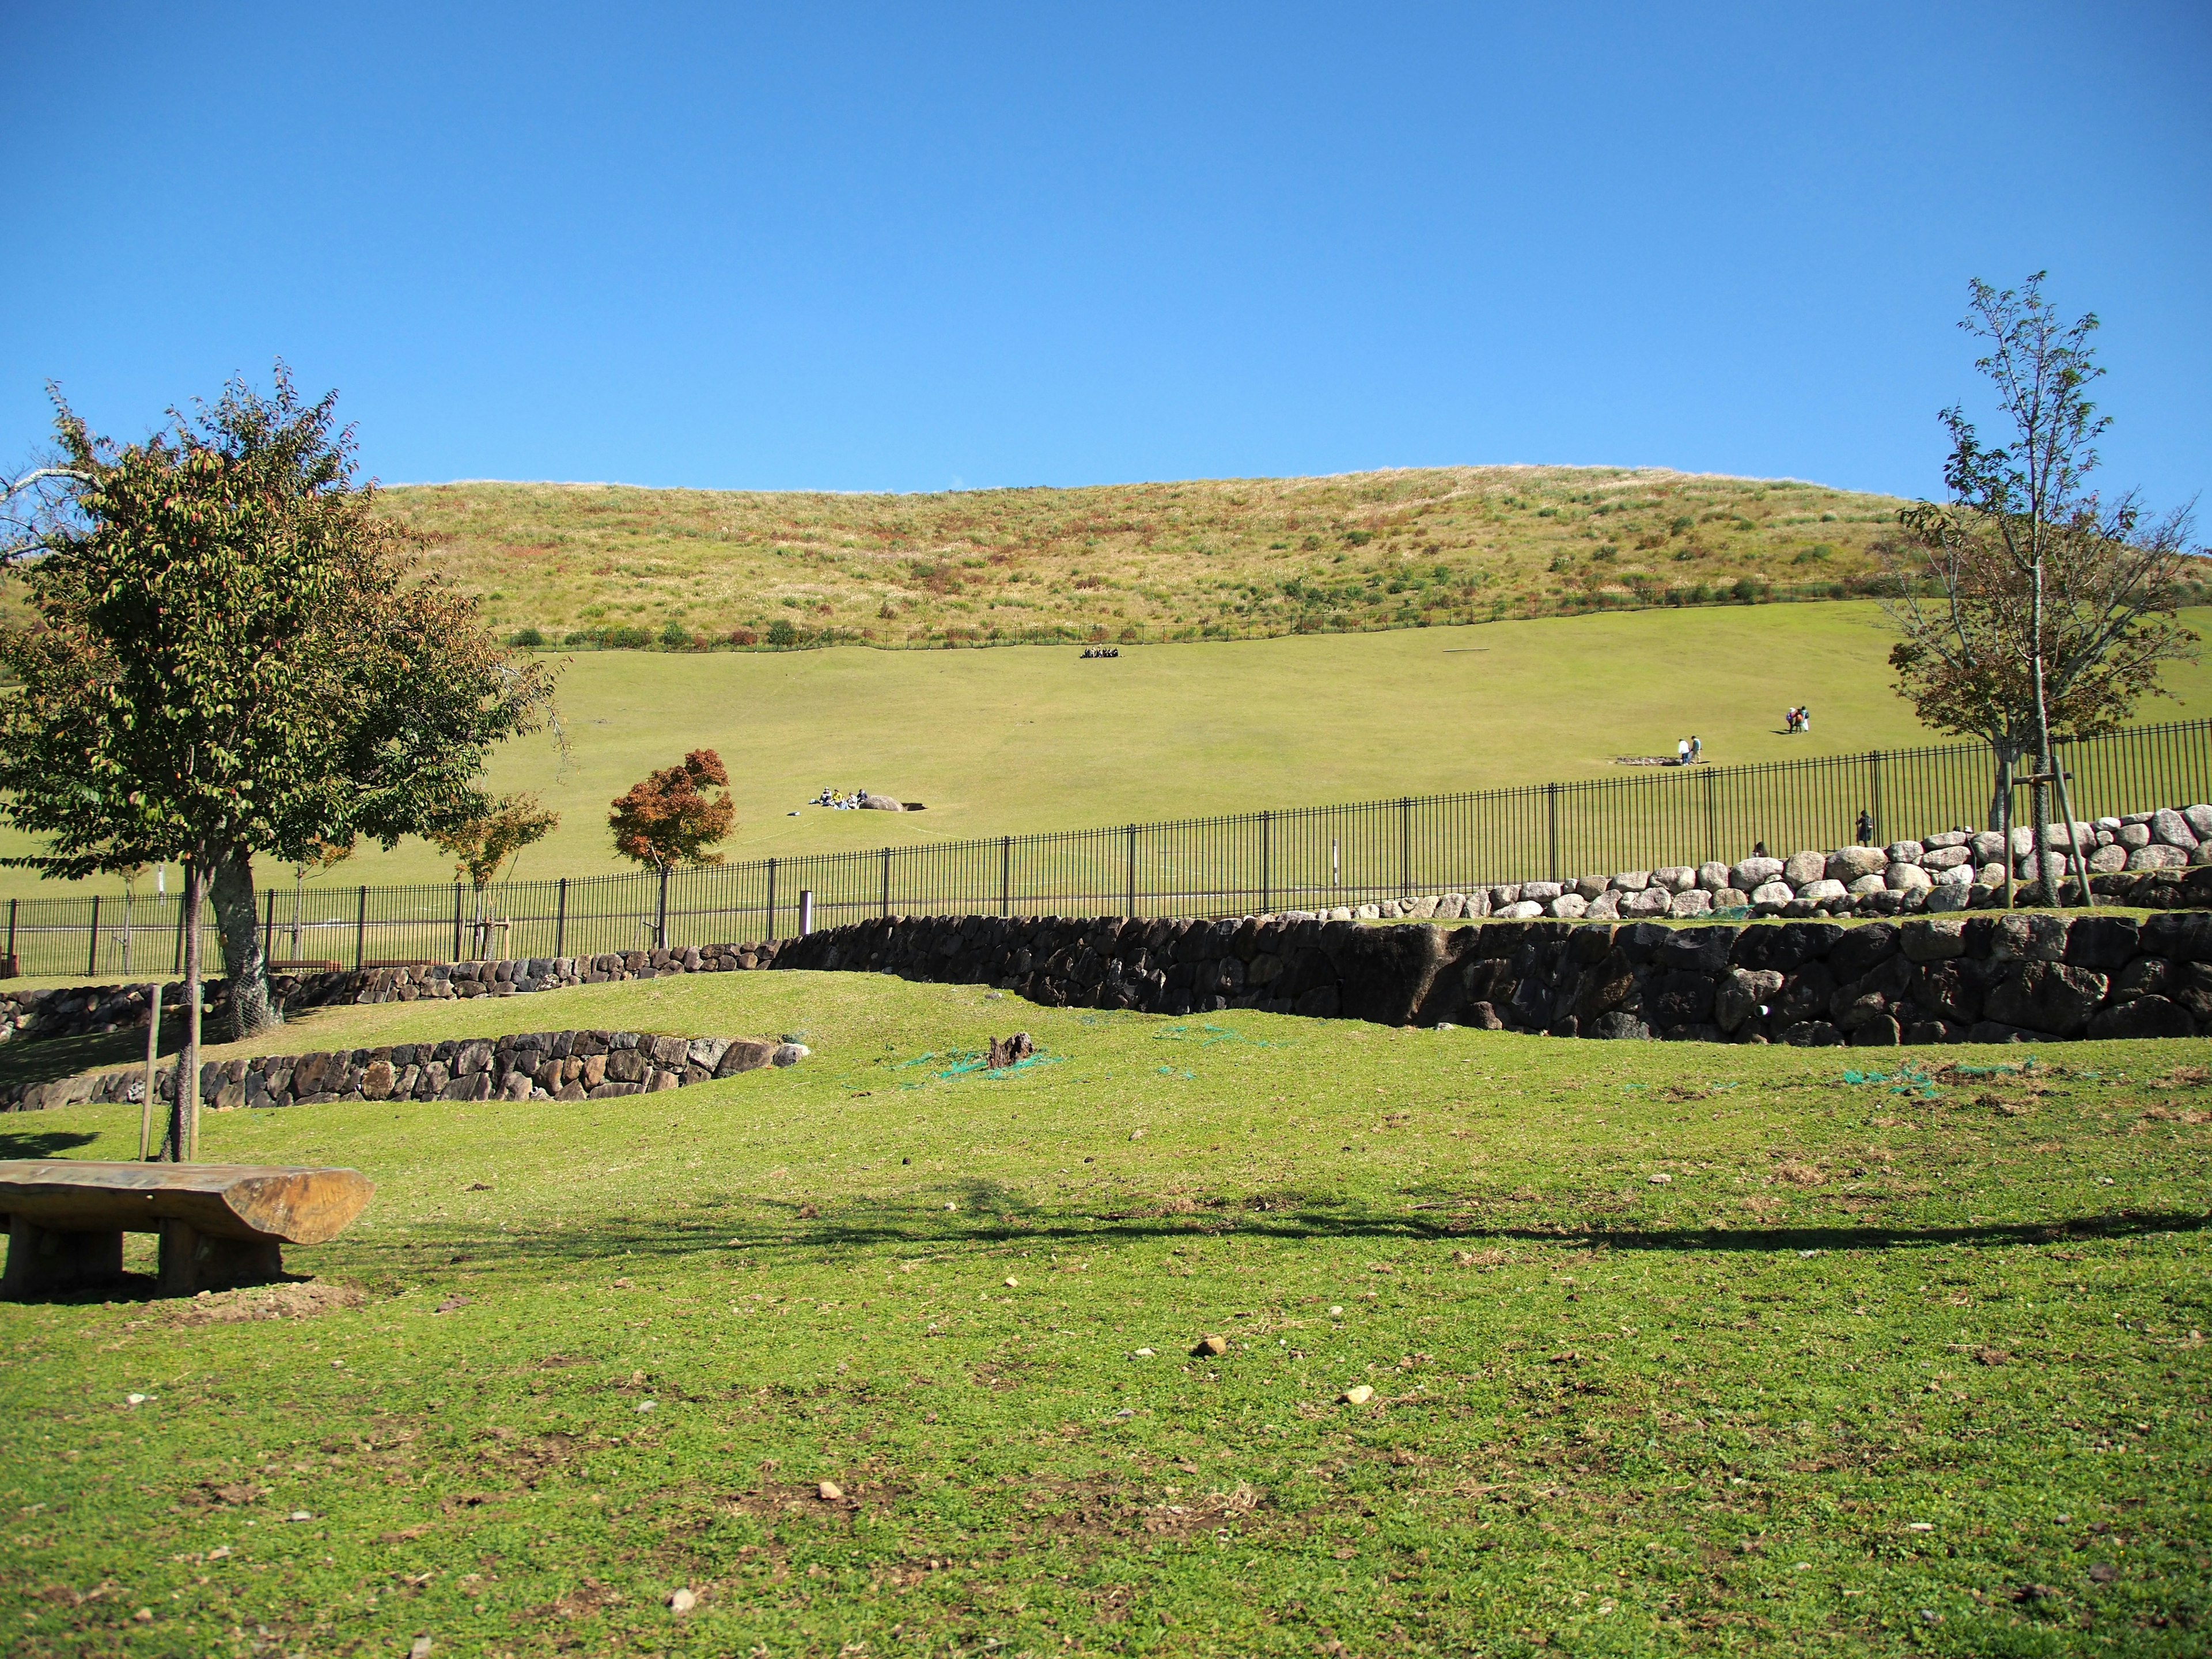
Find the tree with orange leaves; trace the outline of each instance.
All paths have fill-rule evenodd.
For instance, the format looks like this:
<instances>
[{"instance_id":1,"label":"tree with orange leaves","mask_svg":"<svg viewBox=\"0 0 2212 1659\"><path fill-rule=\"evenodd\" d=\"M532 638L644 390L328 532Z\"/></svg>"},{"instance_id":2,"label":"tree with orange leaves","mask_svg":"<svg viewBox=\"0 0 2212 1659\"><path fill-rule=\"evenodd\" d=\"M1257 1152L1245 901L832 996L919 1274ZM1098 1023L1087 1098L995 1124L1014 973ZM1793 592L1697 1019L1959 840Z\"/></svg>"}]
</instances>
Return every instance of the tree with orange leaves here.
<instances>
[{"instance_id":1,"label":"tree with orange leaves","mask_svg":"<svg viewBox=\"0 0 2212 1659\"><path fill-rule=\"evenodd\" d=\"M681 764L655 770L611 804L610 823L618 853L648 867L664 872L682 864L718 865L723 855L710 849L735 826L735 805L726 789L730 778L717 753L710 749L689 752ZM724 788L718 798L705 793L709 787Z\"/></svg>"}]
</instances>

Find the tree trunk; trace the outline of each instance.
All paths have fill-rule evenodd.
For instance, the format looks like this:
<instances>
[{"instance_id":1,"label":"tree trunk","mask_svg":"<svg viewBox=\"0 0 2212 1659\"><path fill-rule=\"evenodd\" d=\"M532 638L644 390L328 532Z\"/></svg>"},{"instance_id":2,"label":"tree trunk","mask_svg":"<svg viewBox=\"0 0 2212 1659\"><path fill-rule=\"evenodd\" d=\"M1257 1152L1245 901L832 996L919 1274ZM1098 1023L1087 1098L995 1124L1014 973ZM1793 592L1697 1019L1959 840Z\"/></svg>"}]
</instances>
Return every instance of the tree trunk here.
<instances>
[{"instance_id":1,"label":"tree trunk","mask_svg":"<svg viewBox=\"0 0 2212 1659\"><path fill-rule=\"evenodd\" d=\"M184 862L185 921L185 1029L176 1073L176 1089L170 1109L168 1133L164 1150L166 1162L186 1162L196 1143L201 1023L202 969L202 933L200 913L207 891L201 860L189 858Z\"/></svg>"},{"instance_id":2,"label":"tree trunk","mask_svg":"<svg viewBox=\"0 0 2212 1659\"><path fill-rule=\"evenodd\" d=\"M224 946L235 1039L243 1041L279 1025L283 1017L270 999L249 854L235 848L216 861L213 872L213 902Z\"/></svg>"}]
</instances>

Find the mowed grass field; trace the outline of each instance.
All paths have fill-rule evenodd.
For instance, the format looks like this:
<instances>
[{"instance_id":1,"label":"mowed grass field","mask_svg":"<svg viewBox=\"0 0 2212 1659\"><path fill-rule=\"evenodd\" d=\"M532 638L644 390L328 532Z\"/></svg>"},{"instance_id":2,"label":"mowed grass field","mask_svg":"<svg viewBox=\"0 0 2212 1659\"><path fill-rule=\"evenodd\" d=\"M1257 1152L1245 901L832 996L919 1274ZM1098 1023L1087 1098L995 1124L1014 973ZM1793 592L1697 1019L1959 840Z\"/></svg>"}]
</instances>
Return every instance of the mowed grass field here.
<instances>
[{"instance_id":1,"label":"mowed grass field","mask_svg":"<svg viewBox=\"0 0 2212 1659\"><path fill-rule=\"evenodd\" d=\"M1228 1013L1204 1022L1036 1008L975 988L784 972L682 979L506 1001L345 1010L286 1030L301 1049L586 1024L804 1036L814 1056L793 1070L590 1105L328 1105L207 1119L210 1158L356 1165L379 1183L374 1206L343 1238L289 1262L366 1299L311 1321L204 1323L228 1304L117 1299L0 1306L0 1618L20 1655L401 1654L427 1634L434 1655L1691 1654L2200 1655L2212 1612L2207 1423L2212 1043L2170 1042L1912 1054L1956 1071L1853 1082L1843 1052L1589 1043ZM0 1151L129 1157L131 1109L80 1108L6 1121ZM1042 1059L998 1077L959 1067L987 1036L1030 1030Z\"/></svg>"},{"instance_id":2,"label":"mowed grass field","mask_svg":"<svg viewBox=\"0 0 2212 1659\"><path fill-rule=\"evenodd\" d=\"M704 744L731 766L739 821L725 849L732 859L1025 832L1519 784L1614 773L1616 756L1670 753L1677 738L1697 732L1710 762L1726 764L1936 741L1889 688L1887 629L1876 605L1859 602L1644 613L1124 649L1118 659L1084 661L1073 647L913 653L854 648L770 653L577 653L568 659L562 698L568 755L542 734L506 746L489 773L496 789L535 789L562 815L557 831L521 857L520 876L583 875L619 869L606 829L607 804L645 773ZM425 842L409 840L390 854L368 848L327 884L451 881L452 864ZM2176 697L2144 700L2141 718L2166 720L2212 711L2212 672L2199 663L2168 672ZM801 806L823 787L868 788L926 804L920 815L831 811ZM12 869L0 872L0 897L70 890ZM1783 735L1784 708L1802 702L1814 711L1810 735ZM0 856L33 850L28 836L0 831ZM289 868L264 865L262 878L289 886Z\"/></svg>"},{"instance_id":3,"label":"mowed grass field","mask_svg":"<svg viewBox=\"0 0 2212 1659\"><path fill-rule=\"evenodd\" d=\"M643 489L617 485L468 483L392 489L386 511L423 543L436 569L483 599L496 623L568 637L625 629L687 649L817 640L902 646L1044 639L1188 640L1404 627L1611 605L1705 604L1740 581L1803 597L1842 597L1881 569L1876 544L1894 536L1900 501L1789 480L1741 479L1644 469L1510 466L1397 470L1344 476L891 495Z\"/></svg>"}]
</instances>

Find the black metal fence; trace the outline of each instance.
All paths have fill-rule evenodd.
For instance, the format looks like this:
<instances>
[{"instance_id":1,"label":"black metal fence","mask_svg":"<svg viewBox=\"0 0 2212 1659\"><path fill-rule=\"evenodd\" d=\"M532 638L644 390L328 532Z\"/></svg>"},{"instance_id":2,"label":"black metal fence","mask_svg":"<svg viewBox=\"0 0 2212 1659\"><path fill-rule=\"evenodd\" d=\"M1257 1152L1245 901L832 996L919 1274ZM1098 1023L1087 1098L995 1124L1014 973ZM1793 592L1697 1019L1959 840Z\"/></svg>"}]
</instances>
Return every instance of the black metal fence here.
<instances>
[{"instance_id":1,"label":"black metal fence","mask_svg":"<svg viewBox=\"0 0 2212 1659\"><path fill-rule=\"evenodd\" d=\"M355 966L391 962L580 955L773 937L797 931L799 892L811 890L817 927L888 914L1219 915L1332 906L1501 884L1744 857L1760 842L1778 855L1853 842L1863 811L1881 842L1994 822L1996 774L1985 746L1961 744L1738 766L1667 766L1577 781L1099 829L755 860L705 868L493 884L480 894L464 886L273 888L262 895L264 946L273 962ZM7 945L25 974L130 977L174 973L181 963L181 902L142 896L10 901ZM2086 818L2212 800L2212 720L2141 726L2063 748L2076 817ZM221 951L209 918L210 959Z\"/></svg>"}]
</instances>

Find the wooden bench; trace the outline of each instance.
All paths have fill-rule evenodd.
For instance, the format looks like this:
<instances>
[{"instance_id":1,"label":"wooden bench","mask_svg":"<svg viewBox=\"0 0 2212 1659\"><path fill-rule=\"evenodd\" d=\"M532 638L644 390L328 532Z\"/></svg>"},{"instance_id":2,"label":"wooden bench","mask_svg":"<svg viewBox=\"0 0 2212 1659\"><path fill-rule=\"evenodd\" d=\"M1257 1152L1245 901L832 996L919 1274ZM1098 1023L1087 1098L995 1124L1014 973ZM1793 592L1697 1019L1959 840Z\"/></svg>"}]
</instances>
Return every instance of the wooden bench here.
<instances>
[{"instance_id":1,"label":"wooden bench","mask_svg":"<svg viewBox=\"0 0 2212 1659\"><path fill-rule=\"evenodd\" d=\"M336 1237L367 1206L374 1184L353 1169L153 1164L53 1159L0 1161L0 1215L7 1218L9 1246L0 1294L13 1299L111 1280L121 1275L122 1233L149 1231L159 1235L159 1286L162 1295L191 1295L200 1289L269 1281L283 1275L282 1245L322 1243Z\"/></svg>"}]
</instances>

